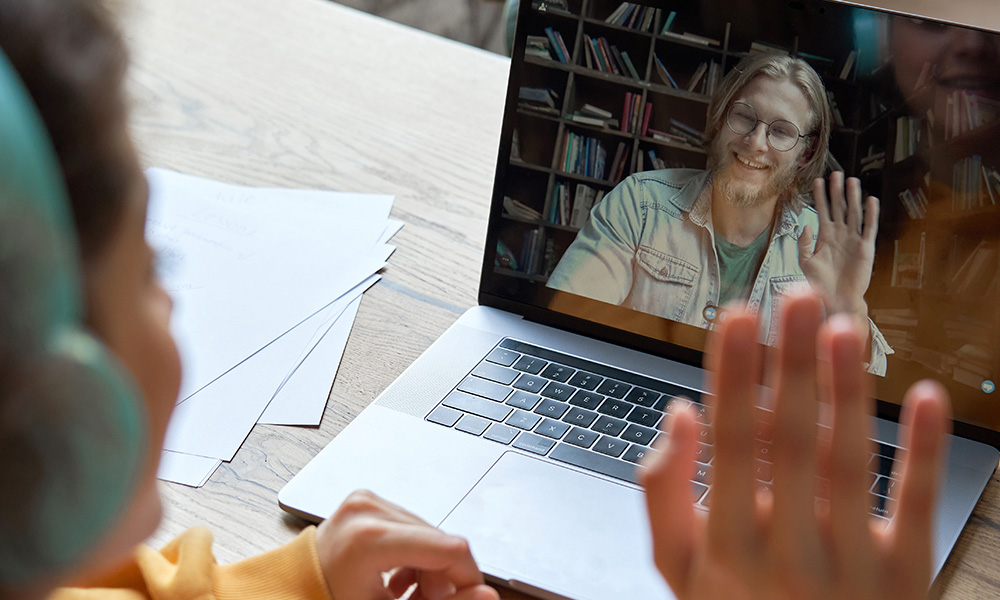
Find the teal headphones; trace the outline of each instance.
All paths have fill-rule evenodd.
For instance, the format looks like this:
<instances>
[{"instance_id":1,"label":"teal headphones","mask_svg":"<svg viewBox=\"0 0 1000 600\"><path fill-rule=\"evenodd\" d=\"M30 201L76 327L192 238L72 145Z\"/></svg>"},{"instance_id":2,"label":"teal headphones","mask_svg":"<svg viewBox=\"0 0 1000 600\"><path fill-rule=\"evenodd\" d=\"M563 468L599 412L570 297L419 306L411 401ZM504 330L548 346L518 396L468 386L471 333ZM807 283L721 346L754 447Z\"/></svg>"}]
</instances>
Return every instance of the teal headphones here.
<instances>
[{"instance_id":1,"label":"teal headphones","mask_svg":"<svg viewBox=\"0 0 1000 600\"><path fill-rule=\"evenodd\" d=\"M0 589L22 585L72 566L89 552L128 504L144 464L146 423L145 408L129 378L102 344L84 330L81 274L75 234L59 166L39 114L7 57L0 51L0 484L6 491L0 493Z\"/></svg>"}]
</instances>

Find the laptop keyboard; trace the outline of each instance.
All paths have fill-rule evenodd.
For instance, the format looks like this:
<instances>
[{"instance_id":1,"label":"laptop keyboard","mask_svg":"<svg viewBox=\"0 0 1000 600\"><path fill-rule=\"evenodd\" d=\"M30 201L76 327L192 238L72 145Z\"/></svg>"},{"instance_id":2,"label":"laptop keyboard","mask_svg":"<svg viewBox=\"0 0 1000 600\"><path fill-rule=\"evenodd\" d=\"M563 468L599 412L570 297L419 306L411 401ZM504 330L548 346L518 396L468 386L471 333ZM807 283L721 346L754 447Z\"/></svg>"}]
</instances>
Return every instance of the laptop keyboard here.
<instances>
[{"instance_id":1,"label":"laptop keyboard","mask_svg":"<svg viewBox=\"0 0 1000 600\"><path fill-rule=\"evenodd\" d=\"M693 406L699 415L701 439L698 445L696 472L691 482L693 502L704 507L710 506L713 453L710 424L700 391L507 338L500 342L425 418L429 421L530 453L638 485L642 466L638 464L647 454L658 452L651 447L660 434L658 427L663 417L682 403ZM886 521L892 509L891 491L898 478L893 461L895 446L878 442L868 464L871 481L871 514ZM756 408L758 447L754 463L759 486L767 488L773 480L769 458L769 410Z\"/></svg>"}]
</instances>

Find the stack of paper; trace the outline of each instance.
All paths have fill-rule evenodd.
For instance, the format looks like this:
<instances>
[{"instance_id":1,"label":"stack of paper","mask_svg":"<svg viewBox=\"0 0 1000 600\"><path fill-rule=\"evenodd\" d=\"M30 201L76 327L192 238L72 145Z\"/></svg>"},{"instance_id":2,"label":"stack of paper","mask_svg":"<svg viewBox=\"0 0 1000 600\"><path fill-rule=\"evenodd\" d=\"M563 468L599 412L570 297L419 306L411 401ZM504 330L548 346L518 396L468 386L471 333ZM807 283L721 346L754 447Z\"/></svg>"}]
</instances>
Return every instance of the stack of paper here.
<instances>
[{"instance_id":1,"label":"stack of paper","mask_svg":"<svg viewBox=\"0 0 1000 600\"><path fill-rule=\"evenodd\" d=\"M386 243L403 224L389 219L392 196L240 187L159 169L147 170L150 189L146 235L158 255L158 273L175 303L171 326L179 347L183 371L179 400L167 432L159 478L195 486L203 485L222 461L230 461L255 423L299 425L319 425L331 383L341 357L363 293L374 283L394 248Z\"/></svg>"}]
</instances>

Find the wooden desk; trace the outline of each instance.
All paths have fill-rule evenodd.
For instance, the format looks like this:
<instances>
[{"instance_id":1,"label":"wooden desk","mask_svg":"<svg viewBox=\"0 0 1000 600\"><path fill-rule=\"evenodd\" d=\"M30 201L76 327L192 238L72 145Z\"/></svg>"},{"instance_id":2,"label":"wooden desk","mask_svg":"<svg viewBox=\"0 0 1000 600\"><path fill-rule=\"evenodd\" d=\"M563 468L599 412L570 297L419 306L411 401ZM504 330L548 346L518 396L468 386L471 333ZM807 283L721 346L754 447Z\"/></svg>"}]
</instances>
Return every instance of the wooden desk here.
<instances>
[{"instance_id":1,"label":"wooden desk","mask_svg":"<svg viewBox=\"0 0 1000 600\"><path fill-rule=\"evenodd\" d=\"M304 524L277 507L277 491L466 309L475 303L488 203L491 193L508 67L507 59L320 0L173 0L126 3L125 27L134 58L130 89L135 101L133 124L143 163L239 184L312 188L396 194L393 216L406 222L383 280L366 294L320 428L257 426L231 464L225 464L201 490L163 483L166 518L150 543L158 546L190 526L209 525L216 534L215 555L224 563L240 559L290 541ZM996 555L1000 541L1000 486L991 485L941 577L940 586L944 598L983 598L1000 596ZM504 599L513 600L526 597L504 590Z\"/></svg>"}]
</instances>

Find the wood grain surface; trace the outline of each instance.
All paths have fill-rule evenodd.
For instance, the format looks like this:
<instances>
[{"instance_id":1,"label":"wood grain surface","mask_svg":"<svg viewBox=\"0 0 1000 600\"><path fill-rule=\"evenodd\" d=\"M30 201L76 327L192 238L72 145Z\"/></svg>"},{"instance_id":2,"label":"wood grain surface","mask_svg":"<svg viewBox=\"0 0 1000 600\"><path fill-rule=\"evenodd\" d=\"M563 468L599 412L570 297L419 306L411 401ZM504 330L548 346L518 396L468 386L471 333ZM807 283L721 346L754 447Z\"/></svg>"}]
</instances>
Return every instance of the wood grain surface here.
<instances>
[{"instance_id":1,"label":"wood grain surface","mask_svg":"<svg viewBox=\"0 0 1000 600\"><path fill-rule=\"evenodd\" d=\"M134 135L145 166L159 166L236 184L395 194L393 217L406 221L382 281L366 293L319 428L256 426L232 463L224 464L202 489L162 483L166 517L150 543L157 547L190 526L207 525L215 532L217 559L229 563L290 541L305 524L277 507L277 491L466 309L475 303L508 71L506 58L320 0L137 0L125 5L122 21L134 57L129 86L133 101ZM1000 598L998 485L990 485L938 583L936 594L946 598ZM510 590L501 591L507 600L528 598Z\"/></svg>"}]
</instances>

